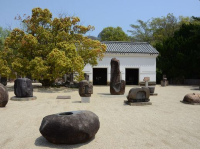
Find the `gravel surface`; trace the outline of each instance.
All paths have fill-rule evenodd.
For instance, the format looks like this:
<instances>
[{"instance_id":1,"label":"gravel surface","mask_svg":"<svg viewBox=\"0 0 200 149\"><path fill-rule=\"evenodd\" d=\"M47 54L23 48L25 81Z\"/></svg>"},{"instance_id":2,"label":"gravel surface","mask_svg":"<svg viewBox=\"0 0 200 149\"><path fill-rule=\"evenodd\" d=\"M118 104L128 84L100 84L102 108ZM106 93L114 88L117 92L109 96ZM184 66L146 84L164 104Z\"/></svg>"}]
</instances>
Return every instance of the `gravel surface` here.
<instances>
[{"instance_id":1,"label":"gravel surface","mask_svg":"<svg viewBox=\"0 0 200 149\"><path fill-rule=\"evenodd\" d=\"M200 149L200 105L192 105L184 104L180 102L187 93L200 93L199 86L172 86L162 87L158 84L155 89L155 93L158 93L158 96L150 96L151 105L141 106L131 106L124 104L124 100L126 100L126 96L114 96L109 95L109 86L94 86L94 92L91 97L90 103L81 103L81 98L78 93L78 89L56 88L41 88L41 84L34 84L34 96L37 96L37 99L32 101L12 101L10 100L5 108L0 108L0 149L9 149L60 148L66 149L71 148L105 149L134 149L132 148L141 149ZM99 116L100 124L100 128L94 139L87 143L74 145L55 145L48 142L41 136L39 129L42 119L47 115L69 111L75 111L78 110L88 110L93 112ZM13 83L8 83L9 97L14 96L13 87ZM71 99L56 99L57 96L71 96ZM137 86L126 86L126 95L130 89Z\"/></svg>"}]
</instances>

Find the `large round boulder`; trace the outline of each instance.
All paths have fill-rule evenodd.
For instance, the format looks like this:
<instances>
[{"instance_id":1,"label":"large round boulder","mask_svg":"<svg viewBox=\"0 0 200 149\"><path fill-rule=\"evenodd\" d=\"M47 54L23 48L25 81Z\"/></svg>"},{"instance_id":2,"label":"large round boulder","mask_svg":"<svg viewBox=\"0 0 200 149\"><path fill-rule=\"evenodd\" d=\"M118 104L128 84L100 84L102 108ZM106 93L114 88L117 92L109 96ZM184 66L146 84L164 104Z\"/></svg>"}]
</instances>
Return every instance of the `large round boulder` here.
<instances>
[{"instance_id":1,"label":"large round boulder","mask_svg":"<svg viewBox=\"0 0 200 149\"><path fill-rule=\"evenodd\" d=\"M200 94L196 93L192 93L185 95L183 101L183 102L188 103L200 103Z\"/></svg>"},{"instance_id":2,"label":"large round boulder","mask_svg":"<svg viewBox=\"0 0 200 149\"><path fill-rule=\"evenodd\" d=\"M6 86L5 88L3 84L0 84L0 107L5 107L8 102L8 98L9 98L8 92L6 88Z\"/></svg>"},{"instance_id":3,"label":"large round boulder","mask_svg":"<svg viewBox=\"0 0 200 149\"><path fill-rule=\"evenodd\" d=\"M70 112L66 112L57 114L50 115L43 118L40 128L40 133L50 142L56 144L74 144L86 142L93 138L99 129L100 125L99 119L97 115L92 112L88 111L74 111Z\"/></svg>"}]
</instances>

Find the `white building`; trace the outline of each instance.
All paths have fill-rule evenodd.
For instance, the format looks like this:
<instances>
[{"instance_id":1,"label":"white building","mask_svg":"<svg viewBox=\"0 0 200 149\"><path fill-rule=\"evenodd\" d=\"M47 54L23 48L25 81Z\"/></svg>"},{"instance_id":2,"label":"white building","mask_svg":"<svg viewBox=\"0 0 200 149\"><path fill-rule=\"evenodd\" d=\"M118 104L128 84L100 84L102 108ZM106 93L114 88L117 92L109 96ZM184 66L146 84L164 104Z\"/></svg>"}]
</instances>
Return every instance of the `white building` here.
<instances>
[{"instance_id":1,"label":"white building","mask_svg":"<svg viewBox=\"0 0 200 149\"><path fill-rule=\"evenodd\" d=\"M105 55L105 56L102 61L99 61L97 66L91 67L91 65L86 65L83 71L89 75L89 81L93 82L94 85L106 85L110 83L110 74L111 68L110 63L112 58L117 58L120 62L121 79L126 81L126 85L138 85L144 83L143 81L144 77L150 77L150 83L152 84L156 84L156 57L158 56L159 52L148 43L144 42L121 42L111 41L107 41L102 43L106 44L107 48Z\"/></svg>"}]
</instances>

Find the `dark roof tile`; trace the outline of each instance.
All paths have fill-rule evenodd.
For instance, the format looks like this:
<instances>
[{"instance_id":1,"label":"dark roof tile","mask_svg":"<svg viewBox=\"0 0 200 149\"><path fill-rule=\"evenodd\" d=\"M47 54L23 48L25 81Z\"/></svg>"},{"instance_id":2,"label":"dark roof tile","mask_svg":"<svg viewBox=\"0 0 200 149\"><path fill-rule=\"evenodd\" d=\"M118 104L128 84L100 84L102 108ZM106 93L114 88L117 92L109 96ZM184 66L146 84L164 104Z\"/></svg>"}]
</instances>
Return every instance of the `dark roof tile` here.
<instances>
[{"instance_id":1,"label":"dark roof tile","mask_svg":"<svg viewBox=\"0 0 200 149\"><path fill-rule=\"evenodd\" d=\"M105 41L101 43L104 43L107 47L106 53L117 53L122 54L129 53L133 53L150 54L159 54L159 52L153 47L148 43L146 42L131 42L115 41Z\"/></svg>"}]
</instances>

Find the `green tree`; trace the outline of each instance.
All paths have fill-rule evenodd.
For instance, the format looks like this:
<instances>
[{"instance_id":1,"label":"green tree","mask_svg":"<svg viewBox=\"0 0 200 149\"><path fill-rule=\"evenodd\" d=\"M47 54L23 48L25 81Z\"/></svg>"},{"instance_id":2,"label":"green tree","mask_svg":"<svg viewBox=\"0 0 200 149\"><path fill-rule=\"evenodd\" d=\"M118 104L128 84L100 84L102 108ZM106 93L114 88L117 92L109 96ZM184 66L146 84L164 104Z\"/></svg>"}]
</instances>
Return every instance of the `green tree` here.
<instances>
[{"instance_id":1,"label":"green tree","mask_svg":"<svg viewBox=\"0 0 200 149\"><path fill-rule=\"evenodd\" d=\"M121 27L115 27L117 28L111 27L107 27L105 28L100 32L98 36L101 40L102 41L130 41L130 40L127 34L125 34L125 33L122 29Z\"/></svg>"},{"instance_id":2,"label":"green tree","mask_svg":"<svg viewBox=\"0 0 200 149\"><path fill-rule=\"evenodd\" d=\"M8 37L10 33L11 32L7 29L3 29L1 26L0 28L0 50L3 50L4 46L4 44L6 37Z\"/></svg>"},{"instance_id":3,"label":"green tree","mask_svg":"<svg viewBox=\"0 0 200 149\"><path fill-rule=\"evenodd\" d=\"M134 29L132 30L128 30L128 32L130 32L132 36L132 41L141 42L147 42L151 43L153 39L152 34L153 36L153 30L150 25L150 21L147 21L145 22L141 20L137 20L138 25L134 24L129 25Z\"/></svg>"},{"instance_id":4,"label":"green tree","mask_svg":"<svg viewBox=\"0 0 200 149\"><path fill-rule=\"evenodd\" d=\"M27 76L31 75L33 79L39 80L44 86L49 85L57 78L62 76L67 73L74 73L78 74L76 79L83 79L83 71L84 65L89 64L93 66L97 65L97 61L102 59L106 50L106 46L98 41L90 39L83 35L87 32L95 28L92 26L83 26L79 24L80 20L78 17L68 17L66 16L58 18L52 18L52 14L48 9L34 8L32 11L32 16L29 16L24 19L23 20L20 16L17 18L23 22L23 30L16 28L12 31L10 36L5 40L5 48L0 54L5 66L7 66L13 72L17 72L17 74L23 76ZM6 75L10 75L11 72L7 72Z\"/></svg>"},{"instance_id":5,"label":"green tree","mask_svg":"<svg viewBox=\"0 0 200 149\"><path fill-rule=\"evenodd\" d=\"M156 44L156 48L159 52L160 54L157 58L157 67L161 72L162 73L167 74L168 78L174 78L172 79L178 78L182 78L195 79L199 78L200 74L200 69L198 65L199 65L200 61L200 41L199 43L200 34L196 34L198 33L196 32L200 30L200 25L198 24L193 24L189 23L191 24L183 24L178 31L175 32L173 37L170 37L166 39L164 39L162 43L158 43Z\"/></svg>"},{"instance_id":6,"label":"green tree","mask_svg":"<svg viewBox=\"0 0 200 149\"><path fill-rule=\"evenodd\" d=\"M175 31L177 31L182 25L183 24L189 24L192 20L191 18L187 17L179 16L178 18L174 16L175 15L169 13L166 17L154 18L151 19L145 22L146 21L139 20L138 19L137 24L132 24L130 25L132 29L133 30L128 30L132 35L134 41L148 42L154 45L159 42L161 42L165 39L169 37L173 37Z\"/></svg>"},{"instance_id":7,"label":"green tree","mask_svg":"<svg viewBox=\"0 0 200 149\"><path fill-rule=\"evenodd\" d=\"M3 55L0 55L0 73L1 77L7 77L11 72L10 68L8 66L7 61L3 59ZM8 37L10 33L11 32L7 29L3 29L5 28L0 27L0 54L4 49L4 44L6 37Z\"/></svg>"}]
</instances>

